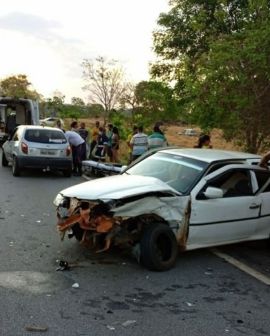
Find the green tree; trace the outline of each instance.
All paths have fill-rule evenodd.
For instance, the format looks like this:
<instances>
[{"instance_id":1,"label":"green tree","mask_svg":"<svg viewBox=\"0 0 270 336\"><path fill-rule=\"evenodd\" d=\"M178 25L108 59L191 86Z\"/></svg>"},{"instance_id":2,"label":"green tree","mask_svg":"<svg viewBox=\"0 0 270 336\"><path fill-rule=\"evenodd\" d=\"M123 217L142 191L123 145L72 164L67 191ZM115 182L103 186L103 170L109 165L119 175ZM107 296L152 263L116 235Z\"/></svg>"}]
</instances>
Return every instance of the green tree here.
<instances>
[{"instance_id":1,"label":"green tree","mask_svg":"<svg viewBox=\"0 0 270 336\"><path fill-rule=\"evenodd\" d=\"M248 151L255 152L261 150L269 134L266 125L270 121L268 108L269 84L269 34L270 2L266 0L211 0L206 1L198 0L170 0L171 8L169 12L161 14L159 18L159 27L154 34L154 48L160 60L150 68L153 75L175 84L174 89L191 120L204 128L219 127L223 129L226 138L240 141Z\"/></svg>"},{"instance_id":2,"label":"green tree","mask_svg":"<svg viewBox=\"0 0 270 336\"><path fill-rule=\"evenodd\" d=\"M120 102L123 94L125 90L124 79L124 72L118 61L112 60L108 60L103 57L99 57L93 60L91 59L85 59L82 64L83 72L83 77L86 85L82 88L89 93L89 98L91 103L97 104L101 104L104 109L104 121L108 118L110 111L114 109Z\"/></svg>"},{"instance_id":3,"label":"green tree","mask_svg":"<svg viewBox=\"0 0 270 336\"><path fill-rule=\"evenodd\" d=\"M152 65L152 75L169 80L173 80L180 81L184 74L182 69L187 69L190 73L196 69L196 62L201 55L209 50L209 43L217 39L225 34L231 34L242 31L246 25L260 19L262 15L269 16L269 0L170 0L171 8L168 13L161 13L158 22L159 28L153 33L154 43L154 50L159 57L158 63Z\"/></svg>"},{"instance_id":4,"label":"green tree","mask_svg":"<svg viewBox=\"0 0 270 336\"><path fill-rule=\"evenodd\" d=\"M270 30L269 20L258 24L254 24L241 32L226 36L211 44L211 51L200 58L200 67L197 73L197 80L191 79L189 87L194 99L190 105L190 109L193 113L193 118L203 127L218 127L222 129L227 139L235 139L241 142L245 147L247 151L255 153L263 149L264 143L270 135L270 128L269 130L270 119Z\"/></svg>"},{"instance_id":5,"label":"green tree","mask_svg":"<svg viewBox=\"0 0 270 336\"><path fill-rule=\"evenodd\" d=\"M173 90L167 85L161 82L153 81L143 81L138 83L136 87L135 92L139 108L136 109L136 114L142 114L143 120L149 123L154 122L158 120L174 120L178 113L177 105L177 101L173 98Z\"/></svg>"},{"instance_id":6,"label":"green tree","mask_svg":"<svg viewBox=\"0 0 270 336\"><path fill-rule=\"evenodd\" d=\"M26 75L22 74L18 74L18 75L8 77L0 81L0 89L1 95L7 96L10 97L23 98L27 98L37 100L41 100L42 96L35 91L31 86L32 85L29 81Z\"/></svg>"},{"instance_id":7,"label":"green tree","mask_svg":"<svg viewBox=\"0 0 270 336\"><path fill-rule=\"evenodd\" d=\"M65 110L64 106L65 102L65 96L59 91L55 91L53 97L51 98L47 98L46 101L46 116L54 116L65 117Z\"/></svg>"}]
</instances>

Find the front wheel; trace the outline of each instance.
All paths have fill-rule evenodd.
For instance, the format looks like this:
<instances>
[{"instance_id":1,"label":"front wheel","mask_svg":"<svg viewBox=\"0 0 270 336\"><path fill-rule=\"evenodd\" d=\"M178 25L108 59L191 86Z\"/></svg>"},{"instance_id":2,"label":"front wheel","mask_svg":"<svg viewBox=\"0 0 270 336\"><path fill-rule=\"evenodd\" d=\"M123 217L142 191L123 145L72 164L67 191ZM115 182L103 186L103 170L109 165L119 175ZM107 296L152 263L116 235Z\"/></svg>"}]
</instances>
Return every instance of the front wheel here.
<instances>
[{"instance_id":1,"label":"front wheel","mask_svg":"<svg viewBox=\"0 0 270 336\"><path fill-rule=\"evenodd\" d=\"M160 271L165 271L171 269L175 264L178 253L178 249L177 242L175 236L173 232L166 224L160 223L151 223L145 230L141 239L140 244L140 260L143 265L147 268L151 270Z\"/></svg>"},{"instance_id":2,"label":"front wheel","mask_svg":"<svg viewBox=\"0 0 270 336\"><path fill-rule=\"evenodd\" d=\"M4 152L3 150L2 152L2 165L3 167L7 167L8 165L8 161Z\"/></svg>"},{"instance_id":3,"label":"front wheel","mask_svg":"<svg viewBox=\"0 0 270 336\"><path fill-rule=\"evenodd\" d=\"M21 170L18 163L18 160L15 156L13 159L12 168L12 172L13 176L17 177L20 176Z\"/></svg>"}]
</instances>

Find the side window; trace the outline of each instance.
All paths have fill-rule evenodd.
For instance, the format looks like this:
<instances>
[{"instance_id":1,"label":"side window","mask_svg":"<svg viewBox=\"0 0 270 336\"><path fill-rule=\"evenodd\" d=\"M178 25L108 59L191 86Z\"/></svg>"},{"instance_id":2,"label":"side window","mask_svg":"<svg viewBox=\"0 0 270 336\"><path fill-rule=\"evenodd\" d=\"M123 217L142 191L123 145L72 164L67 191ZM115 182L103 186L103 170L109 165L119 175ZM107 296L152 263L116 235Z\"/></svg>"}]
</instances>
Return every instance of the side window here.
<instances>
[{"instance_id":1,"label":"side window","mask_svg":"<svg viewBox=\"0 0 270 336\"><path fill-rule=\"evenodd\" d=\"M270 173L267 171L255 171L256 178L258 183L258 190L261 190L262 188L262 192L270 192Z\"/></svg>"},{"instance_id":2,"label":"side window","mask_svg":"<svg viewBox=\"0 0 270 336\"><path fill-rule=\"evenodd\" d=\"M212 180L207 184L202 192L206 190L207 187L212 187L219 188L223 190L223 198L231 197L248 196L253 195L252 187L251 184L249 171L240 169L238 170L231 170L217 177Z\"/></svg>"}]
</instances>

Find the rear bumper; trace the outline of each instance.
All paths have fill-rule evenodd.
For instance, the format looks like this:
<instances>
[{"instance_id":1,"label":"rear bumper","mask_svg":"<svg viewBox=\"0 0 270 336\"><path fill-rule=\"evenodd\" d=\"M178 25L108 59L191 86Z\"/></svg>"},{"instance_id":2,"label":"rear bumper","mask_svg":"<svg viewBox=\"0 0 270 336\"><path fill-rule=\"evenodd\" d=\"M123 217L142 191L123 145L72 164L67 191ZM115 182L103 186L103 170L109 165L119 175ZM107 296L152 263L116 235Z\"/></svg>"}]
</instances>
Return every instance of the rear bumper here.
<instances>
[{"instance_id":1,"label":"rear bumper","mask_svg":"<svg viewBox=\"0 0 270 336\"><path fill-rule=\"evenodd\" d=\"M18 161L18 164L20 168L36 168L45 169L56 170L61 169L65 170L72 169L72 161L71 159L57 158L51 158L31 157L17 157Z\"/></svg>"}]
</instances>

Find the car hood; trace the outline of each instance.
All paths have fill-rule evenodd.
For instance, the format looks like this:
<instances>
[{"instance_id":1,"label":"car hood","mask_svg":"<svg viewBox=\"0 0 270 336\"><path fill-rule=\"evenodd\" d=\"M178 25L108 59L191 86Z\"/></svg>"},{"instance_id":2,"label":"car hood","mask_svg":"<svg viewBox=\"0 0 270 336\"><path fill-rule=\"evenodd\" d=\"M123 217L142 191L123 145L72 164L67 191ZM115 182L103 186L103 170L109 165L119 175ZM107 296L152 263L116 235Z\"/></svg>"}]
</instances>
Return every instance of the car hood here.
<instances>
[{"instance_id":1,"label":"car hood","mask_svg":"<svg viewBox=\"0 0 270 336\"><path fill-rule=\"evenodd\" d=\"M80 199L90 200L105 199L119 199L143 194L147 194L155 192L168 192L174 195L181 195L181 194L157 178L133 175L129 175L123 174L124 175L119 175L101 178L82 183L65 189L60 192L63 196L70 197L74 197Z\"/></svg>"}]
</instances>

